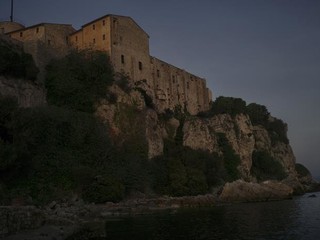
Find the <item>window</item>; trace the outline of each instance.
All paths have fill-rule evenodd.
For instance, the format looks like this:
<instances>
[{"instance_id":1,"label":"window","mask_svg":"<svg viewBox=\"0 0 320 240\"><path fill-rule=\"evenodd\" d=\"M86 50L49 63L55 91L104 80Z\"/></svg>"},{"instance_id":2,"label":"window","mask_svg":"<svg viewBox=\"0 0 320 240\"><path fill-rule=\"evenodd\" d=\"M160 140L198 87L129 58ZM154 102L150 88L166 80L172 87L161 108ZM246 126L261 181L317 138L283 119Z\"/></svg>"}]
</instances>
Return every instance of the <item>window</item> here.
<instances>
[{"instance_id":1,"label":"window","mask_svg":"<svg viewBox=\"0 0 320 240\"><path fill-rule=\"evenodd\" d=\"M39 33L39 28L37 27L36 29L36 33Z\"/></svg>"},{"instance_id":2,"label":"window","mask_svg":"<svg viewBox=\"0 0 320 240\"><path fill-rule=\"evenodd\" d=\"M78 40L78 36L76 36L75 39L76 43Z\"/></svg>"},{"instance_id":3,"label":"window","mask_svg":"<svg viewBox=\"0 0 320 240\"><path fill-rule=\"evenodd\" d=\"M103 38L104 41L106 38L105 34L104 33L102 38Z\"/></svg>"},{"instance_id":4,"label":"window","mask_svg":"<svg viewBox=\"0 0 320 240\"><path fill-rule=\"evenodd\" d=\"M103 25L104 27L105 25L105 21L104 19L102 23Z\"/></svg>"},{"instance_id":5,"label":"window","mask_svg":"<svg viewBox=\"0 0 320 240\"><path fill-rule=\"evenodd\" d=\"M93 30L95 30L95 24L93 24Z\"/></svg>"},{"instance_id":6,"label":"window","mask_svg":"<svg viewBox=\"0 0 320 240\"><path fill-rule=\"evenodd\" d=\"M125 60L124 55L121 55L121 63L124 64L125 64Z\"/></svg>"},{"instance_id":7,"label":"window","mask_svg":"<svg viewBox=\"0 0 320 240\"><path fill-rule=\"evenodd\" d=\"M160 70L158 68L157 73L157 77L160 77Z\"/></svg>"},{"instance_id":8,"label":"window","mask_svg":"<svg viewBox=\"0 0 320 240\"><path fill-rule=\"evenodd\" d=\"M23 32L20 32L20 37L23 37Z\"/></svg>"},{"instance_id":9,"label":"window","mask_svg":"<svg viewBox=\"0 0 320 240\"><path fill-rule=\"evenodd\" d=\"M173 83L175 83L175 76L172 76Z\"/></svg>"},{"instance_id":10,"label":"window","mask_svg":"<svg viewBox=\"0 0 320 240\"><path fill-rule=\"evenodd\" d=\"M51 40L48 40L48 45L51 45Z\"/></svg>"},{"instance_id":11,"label":"window","mask_svg":"<svg viewBox=\"0 0 320 240\"><path fill-rule=\"evenodd\" d=\"M189 89L189 82L187 82L187 89Z\"/></svg>"},{"instance_id":12,"label":"window","mask_svg":"<svg viewBox=\"0 0 320 240\"><path fill-rule=\"evenodd\" d=\"M95 44L96 43L96 39L94 37L93 39L93 43Z\"/></svg>"},{"instance_id":13,"label":"window","mask_svg":"<svg viewBox=\"0 0 320 240\"><path fill-rule=\"evenodd\" d=\"M139 70L142 70L142 62L139 61Z\"/></svg>"}]
</instances>

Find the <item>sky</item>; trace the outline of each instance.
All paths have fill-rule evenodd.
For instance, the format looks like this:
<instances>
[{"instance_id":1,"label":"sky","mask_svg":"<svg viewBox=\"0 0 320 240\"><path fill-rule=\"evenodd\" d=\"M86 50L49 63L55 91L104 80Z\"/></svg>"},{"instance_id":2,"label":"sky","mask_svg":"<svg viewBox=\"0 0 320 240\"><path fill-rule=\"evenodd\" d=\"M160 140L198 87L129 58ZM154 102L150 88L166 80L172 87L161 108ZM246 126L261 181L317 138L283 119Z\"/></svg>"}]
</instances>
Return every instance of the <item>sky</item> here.
<instances>
[{"instance_id":1,"label":"sky","mask_svg":"<svg viewBox=\"0 0 320 240\"><path fill-rule=\"evenodd\" d=\"M114 14L130 16L150 35L150 53L154 56L206 79L208 87L212 90L214 97L223 96L240 97L248 103L255 102L266 106L272 115L285 121L288 125L288 136L298 163L305 164L315 177L320 177L320 0L314 0L158 0L27 0L14 0L14 19L27 26L42 22L65 23L72 24L77 30L84 24L106 14ZM10 0L0 0L0 21L9 20L10 16Z\"/></svg>"}]
</instances>

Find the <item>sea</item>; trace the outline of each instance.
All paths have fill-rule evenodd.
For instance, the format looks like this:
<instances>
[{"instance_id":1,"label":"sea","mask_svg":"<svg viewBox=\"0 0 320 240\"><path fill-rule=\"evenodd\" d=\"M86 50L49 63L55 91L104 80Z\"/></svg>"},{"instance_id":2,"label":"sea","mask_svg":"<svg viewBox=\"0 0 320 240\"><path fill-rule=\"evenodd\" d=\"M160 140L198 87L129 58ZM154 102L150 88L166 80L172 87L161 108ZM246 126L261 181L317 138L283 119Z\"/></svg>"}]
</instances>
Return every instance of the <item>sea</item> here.
<instances>
[{"instance_id":1,"label":"sea","mask_svg":"<svg viewBox=\"0 0 320 240\"><path fill-rule=\"evenodd\" d=\"M105 223L106 240L115 239L141 240L145 239L156 240L173 240L177 239L186 240L201 240L209 239L216 240L268 240L278 239L303 240L316 240L320 239L320 192L310 193L288 200L268 202L246 203L233 204L207 208L180 209L173 211L165 211L137 216L113 217L109 218Z\"/></svg>"}]
</instances>

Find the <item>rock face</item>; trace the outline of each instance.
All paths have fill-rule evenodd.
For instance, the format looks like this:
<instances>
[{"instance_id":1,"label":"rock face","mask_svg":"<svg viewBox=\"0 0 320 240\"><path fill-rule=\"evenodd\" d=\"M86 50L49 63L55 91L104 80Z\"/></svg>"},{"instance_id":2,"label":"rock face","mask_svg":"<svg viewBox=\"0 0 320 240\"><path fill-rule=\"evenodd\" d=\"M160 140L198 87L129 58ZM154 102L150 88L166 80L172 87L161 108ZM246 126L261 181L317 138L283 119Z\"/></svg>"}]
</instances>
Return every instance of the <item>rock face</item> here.
<instances>
[{"instance_id":1,"label":"rock face","mask_svg":"<svg viewBox=\"0 0 320 240\"><path fill-rule=\"evenodd\" d=\"M17 79L8 79L2 76L0 76L0 94L3 96L7 97L11 97L16 98L20 107L34 107L41 106L46 104L46 94L44 88L43 88L25 80Z\"/></svg>"},{"instance_id":2,"label":"rock face","mask_svg":"<svg viewBox=\"0 0 320 240\"><path fill-rule=\"evenodd\" d=\"M272 145L271 140L266 129L261 126L254 126L253 128L253 132L255 140L255 149L259 151L265 151L269 153L273 157L281 162L288 174L288 175L292 175L296 176L295 165L295 157L292 150L291 146L282 142L276 142L276 143Z\"/></svg>"},{"instance_id":3,"label":"rock face","mask_svg":"<svg viewBox=\"0 0 320 240\"><path fill-rule=\"evenodd\" d=\"M40 210L34 207L0 207L0 238L5 235L28 229L34 229L38 228L42 225L43 225L45 218L43 212Z\"/></svg>"},{"instance_id":4,"label":"rock face","mask_svg":"<svg viewBox=\"0 0 320 240\"><path fill-rule=\"evenodd\" d=\"M226 202L243 202L264 201L277 200L290 198L293 193L293 189L287 185L276 181L266 181L259 184L250 182L245 182L241 179L231 183L226 183L220 195L220 200Z\"/></svg>"},{"instance_id":5,"label":"rock face","mask_svg":"<svg viewBox=\"0 0 320 240\"><path fill-rule=\"evenodd\" d=\"M240 171L243 177L247 178L249 176L252 163L252 154L255 144L255 140L253 136L253 127L247 115L241 114L237 115L234 119L228 114L220 114L208 119L195 118L186 122L183 129L184 135L184 145L194 149L206 150L210 152L219 152L218 140L217 133L224 133L229 142L235 151L240 156L241 162Z\"/></svg>"}]
</instances>

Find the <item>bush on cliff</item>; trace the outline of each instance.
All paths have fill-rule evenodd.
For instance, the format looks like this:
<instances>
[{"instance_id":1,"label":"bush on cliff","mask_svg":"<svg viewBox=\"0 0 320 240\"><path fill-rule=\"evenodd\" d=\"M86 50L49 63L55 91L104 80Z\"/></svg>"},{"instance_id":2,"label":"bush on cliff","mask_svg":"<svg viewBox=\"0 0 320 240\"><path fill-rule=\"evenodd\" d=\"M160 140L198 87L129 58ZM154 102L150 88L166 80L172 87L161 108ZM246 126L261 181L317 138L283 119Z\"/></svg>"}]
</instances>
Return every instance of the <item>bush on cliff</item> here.
<instances>
[{"instance_id":1,"label":"bush on cliff","mask_svg":"<svg viewBox=\"0 0 320 240\"><path fill-rule=\"evenodd\" d=\"M45 84L47 91L47 100L49 104L85 112L94 112L95 108L94 107L95 103L100 99L106 96L108 87L114 82L114 72L109 57L106 53L97 51L83 51L81 52L72 52L62 59L54 60L47 66L47 74Z\"/></svg>"},{"instance_id":2,"label":"bush on cliff","mask_svg":"<svg viewBox=\"0 0 320 240\"><path fill-rule=\"evenodd\" d=\"M300 177L311 176L311 174L309 170L302 164L298 163L295 164L295 169L298 174Z\"/></svg>"},{"instance_id":3,"label":"bush on cliff","mask_svg":"<svg viewBox=\"0 0 320 240\"><path fill-rule=\"evenodd\" d=\"M36 66L34 61L31 55L24 52L23 50L13 46L6 42L0 40L0 75L8 77L21 78L31 80L36 80L39 70Z\"/></svg>"},{"instance_id":4,"label":"bush on cliff","mask_svg":"<svg viewBox=\"0 0 320 240\"><path fill-rule=\"evenodd\" d=\"M254 151L252 155L252 163L251 174L256 177L259 181L270 180L282 180L288 176L285 172L284 168L281 163L272 157L269 153L262 151Z\"/></svg>"},{"instance_id":5,"label":"bush on cliff","mask_svg":"<svg viewBox=\"0 0 320 240\"><path fill-rule=\"evenodd\" d=\"M217 98L216 99L216 100L211 103L211 105L210 109L206 112L202 112L198 114L198 116L203 117L211 117L218 114L229 114L234 117L235 115L243 113L246 113L246 103L243 99L239 98L227 97L221 96Z\"/></svg>"},{"instance_id":6,"label":"bush on cliff","mask_svg":"<svg viewBox=\"0 0 320 240\"><path fill-rule=\"evenodd\" d=\"M222 160L218 155L199 150L194 150L177 144L173 141L167 140L165 143L164 155L154 158L151 163L151 174L153 182L153 187L158 194L165 194L173 196L193 195L204 194L208 192L211 188L220 184L223 177L223 165Z\"/></svg>"},{"instance_id":7,"label":"bush on cliff","mask_svg":"<svg viewBox=\"0 0 320 240\"><path fill-rule=\"evenodd\" d=\"M241 161L239 155L237 155L232 147L229 142L224 133L218 133L218 143L220 148L221 148L223 155L223 160L225 171L226 169L227 176L225 176L225 180L231 182L236 180L240 178L240 174L238 170L238 167Z\"/></svg>"}]
</instances>

